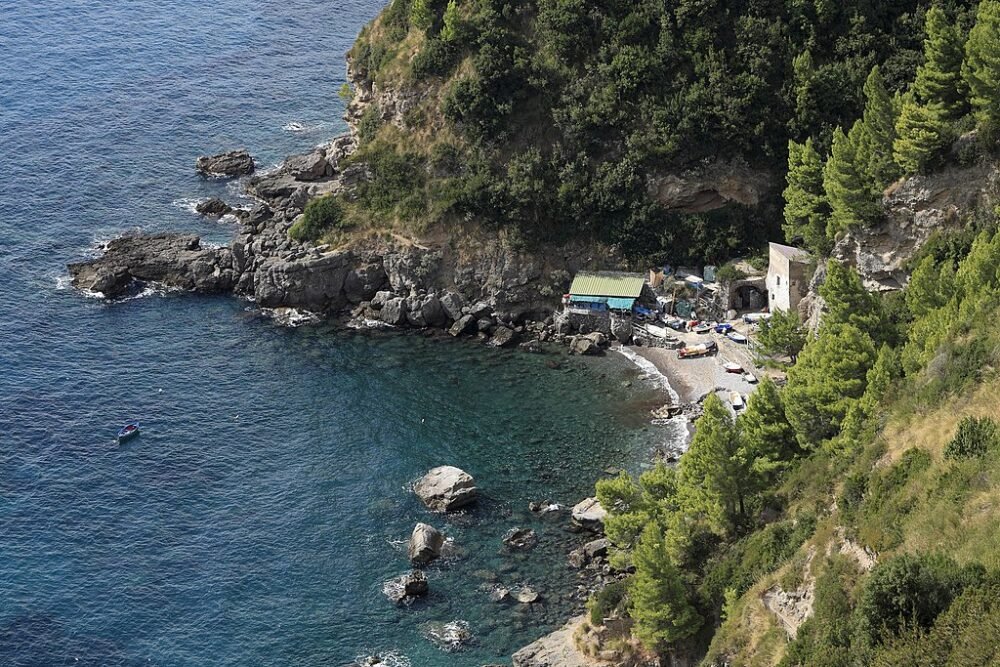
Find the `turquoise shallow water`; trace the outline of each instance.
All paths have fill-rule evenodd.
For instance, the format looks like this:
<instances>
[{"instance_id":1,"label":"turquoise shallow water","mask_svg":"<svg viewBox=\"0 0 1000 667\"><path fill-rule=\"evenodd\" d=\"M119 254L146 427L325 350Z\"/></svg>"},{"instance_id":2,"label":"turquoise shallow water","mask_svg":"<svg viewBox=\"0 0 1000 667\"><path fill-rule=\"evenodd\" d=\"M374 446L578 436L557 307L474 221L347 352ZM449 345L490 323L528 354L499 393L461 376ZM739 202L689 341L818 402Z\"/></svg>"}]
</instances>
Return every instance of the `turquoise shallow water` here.
<instances>
[{"instance_id":1,"label":"turquoise shallow water","mask_svg":"<svg viewBox=\"0 0 1000 667\"><path fill-rule=\"evenodd\" d=\"M605 466L635 467L668 432L646 425L645 411L658 395L622 358L566 361L555 371L541 357L487 349L472 343L407 335L338 331L325 325L282 329L240 300L169 293L109 304L66 288L64 263L91 252L96 242L133 228L192 230L223 243L232 230L189 214L189 202L212 195L239 196L233 184L196 178L191 165L198 153L246 145L265 166L338 132L343 56L358 29L378 11L379 2L241 2L114 3L16 0L0 9L0 132L5 147L0 165L0 539L0 665L345 665L366 653L394 651L416 665L477 665L500 660L565 619L575 575L564 567L564 551L582 538L567 531L564 519L530 517L527 502L546 498L569 504L585 496ZM395 608L381 594L382 581L407 569L401 542L419 520L430 521L455 538L457 558L430 567L431 597L408 608ZM448 520L427 514L407 488L424 470L447 462L474 473L485 495L474 511ZM495 606L482 586L493 581L533 584L547 596L546 604L530 608ZM462 653L446 654L427 638L428 623L466 620L476 639ZM504 553L499 539L513 525L532 526L542 540L527 556ZM122 449L110 441L119 424L133 417L143 421L144 433ZM296 121L305 131L282 129Z\"/></svg>"}]
</instances>

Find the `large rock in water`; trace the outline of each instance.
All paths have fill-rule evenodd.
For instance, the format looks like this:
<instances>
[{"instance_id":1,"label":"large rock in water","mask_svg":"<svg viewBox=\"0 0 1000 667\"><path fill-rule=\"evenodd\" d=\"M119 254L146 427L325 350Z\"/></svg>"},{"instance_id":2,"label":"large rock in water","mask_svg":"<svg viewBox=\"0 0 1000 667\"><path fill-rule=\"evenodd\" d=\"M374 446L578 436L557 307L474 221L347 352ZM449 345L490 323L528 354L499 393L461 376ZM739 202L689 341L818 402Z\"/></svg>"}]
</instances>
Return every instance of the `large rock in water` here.
<instances>
[{"instance_id":1,"label":"large rock in water","mask_svg":"<svg viewBox=\"0 0 1000 667\"><path fill-rule=\"evenodd\" d=\"M235 282L232 255L228 248L203 248L197 235L160 234L159 235L122 237L109 242L103 255L97 259L68 265L73 285L78 288L99 292L110 299L120 296L126 291L131 280L152 281L179 288L207 292L218 292L231 290Z\"/></svg>"},{"instance_id":2,"label":"large rock in water","mask_svg":"<svg viewBox=\"0 0 1000 667\"><path fill-rule=\"evenodd\" d=\"M408 548L409 560L415 564L426 564L440 556L444 540L443 535L433 527L424 523L416 523L410 538Z\"/></svg>"},{"instance_id":3,"label":"large rock in water","mask_svg":"<svg viewBox=\"0 0 1000 667\"><path fill-rule=\"evenodd\" d=\"M201 156L196 160L196 170L204 175L233 177L253 173L255 167L251 155L245 150L236 150L210 156Z\"/></svg>"},{"instance_id":4,"label":"large rock in water","mask_svg":"<svg viewBox=\"0 0 1000 667\"><path fill-rule=\"evenodd\" d=\"M203 216L221 217L233 211L233 208L224 201L217 198L212 198L196 204L196 212Z\"/></svg>"},{"instance_id":5,"label":"large rock in water","mask_svg":"<svg viewBox=\"0 0 1000 667\"><path fill-rule=\"evenodd\" d=\"M595 532L599 532L603 531L603 524L604 520L607 515L607 511L603 508L597 498L591 497L585 499L573 507L572 512L572 520L582 527Z\"/></svg>"},{"instance_id":6,"label":"large rock in water","mask_svg":"<svg viewBox=\"0 0 1000 667\"><path fill-rule=\"evenodd\" d=\"M427 507L435 511L444 512L455 510L474 502L477 498L478 492L473 479L469 474L456 467L450 466L441 466L431 470L415 484L414 491Z\"/></svg>"}]
</instances>

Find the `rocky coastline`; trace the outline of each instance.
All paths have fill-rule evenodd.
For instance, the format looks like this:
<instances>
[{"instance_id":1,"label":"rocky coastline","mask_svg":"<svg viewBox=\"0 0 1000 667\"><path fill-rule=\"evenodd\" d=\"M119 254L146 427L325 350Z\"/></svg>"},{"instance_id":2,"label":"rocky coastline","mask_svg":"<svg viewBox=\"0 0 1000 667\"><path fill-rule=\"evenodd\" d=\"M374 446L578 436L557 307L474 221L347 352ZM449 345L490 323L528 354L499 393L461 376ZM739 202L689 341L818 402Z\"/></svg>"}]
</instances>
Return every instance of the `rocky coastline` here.
<instances>
[{"instance_id":1,"label":"rocky coastline","mask_svg":"<svg viewBox=\"0 0 1000 667\"><path fill-rule=\"evenodd\" d=\"M406 238L394 233L372 233L356 237L339 247L297 241L287 234L311 198L348 191L367 176L364 166L347 163L358 142L353 130L308 153L287 158L279 169L266 173L255 172L253 158L244 150L198 158L195 170L206 178L244 178L243 187L257 202L250 210L234 208L222 200L211 200L198 207L199 214L217 217L232 214L239 224L228 246L205 245L196 234L130 234L108 242L99 257L67 265L74 287L115 299L125 296L145 282L201 293L246 297L265 309L302 311L359 324L374 323L391 327L428 330L476 339L495 347L517 347L533 353L549 342L568 346L571 354L602 354L610 341L600 332L574 334L571 325L556 312L572 274L583 269L625 268L623 260L607 248L580 241L533 251L501 235L464 230L441 242ZM625 575L614 570L607 560L608 544L602 533L603 510L594 499L584 499L566 519L582 534L580 544L567 555L567 566L580 572L576 590L564 592L581 606L594 591ZM572 636L561 630L518 652L513 661L522 667L602 664L579 660ZM431 526L418 526L412 539L412 562L416 568L437 556L441 537ZM427 583L419 569L386 584L397 602L427 593ZM511 550L530 550L534 536L521 530L510 535L505 547ZM469 489L439 502L445 512L471 499ZM512 595L523 604L535 603L538 593L521 590ZM541 513L555 510L545 501L531 510ZM363 112L353 103L347 121ZM357 82L361 100L365 99L364 86Z\"/></svg>"}]
</instances>

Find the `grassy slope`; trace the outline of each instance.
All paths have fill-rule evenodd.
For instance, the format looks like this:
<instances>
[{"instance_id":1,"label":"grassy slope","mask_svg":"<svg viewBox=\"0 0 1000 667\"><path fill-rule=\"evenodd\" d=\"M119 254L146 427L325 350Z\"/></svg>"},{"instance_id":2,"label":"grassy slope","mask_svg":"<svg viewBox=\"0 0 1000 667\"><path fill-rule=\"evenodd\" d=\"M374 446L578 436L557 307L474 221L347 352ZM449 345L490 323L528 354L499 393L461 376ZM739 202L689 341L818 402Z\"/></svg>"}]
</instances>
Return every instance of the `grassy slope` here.
<instances>
[{"instance_id":1,"label":"grassy slope","mask_svg":"<svg viewBox=\"0 0 1000 667\"><path fill-rule=\"evenodd\" d=\"M943 457L944 448L954 435L960 420L966 415L996 417L1000 412L996 391L998 372L987 366L978 382L955 394L938 399L913 399L914 393L901 388L888 410L883 430L851 463L820 452L804 463L781 489L790 498L789 516L818 512L821 516L812 535L781 567L759 579L738 601L715 636L704 664L778 665L785 656L789 640L778 618L762 603L762 595L776 584L786 590L802 589L833 569L843 588L856 596L871 566L857 548L869 547L881 562L901 553L944 553L962 565L977 563L992 571L1000 568L1000 454L995 452L984 458L956 462ZM851 478L867 480L867 489L860 503L845 502ZM925 378L916 378L910 384L920 384Z\"/></svg>"}]
</instances>

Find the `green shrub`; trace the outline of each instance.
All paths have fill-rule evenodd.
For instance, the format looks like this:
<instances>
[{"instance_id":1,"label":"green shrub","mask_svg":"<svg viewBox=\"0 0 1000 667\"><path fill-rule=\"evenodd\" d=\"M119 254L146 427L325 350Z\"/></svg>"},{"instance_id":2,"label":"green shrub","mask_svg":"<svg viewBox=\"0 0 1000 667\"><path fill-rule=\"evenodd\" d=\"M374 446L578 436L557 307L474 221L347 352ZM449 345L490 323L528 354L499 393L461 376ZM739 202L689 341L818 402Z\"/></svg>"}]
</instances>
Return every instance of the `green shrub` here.
<instances>
[{"instance_id":1,"label":"green shrub","mask_svg":"<svg viewBox=\"0 0 1000 667\"><path fill-rule=\"evenodd\" d=\"M944 451L944 456L949 459L962 459L982 457L990 451L1000 446L1000 429L995 421L987 417L979 418L967 416L961 420L956 436L949 442Z\"/></svg>"},{"instance_id":2,"label":"green shrub","mask_svg":"<svg viewBox=\"0 0 1000 667\"><path fill-rule=\"evenodd\" d=\"M592 626L602 626L605 619L623 611L626 607L627 598L628 580L614 581L596 592L588 601L589 618Z\"/></svg>"},{"instance_id":3,"label":"green shrub","mask_svg":"<svg viewBox=\"0 0 1000 667\"><path fill-rule=\"evenodd\" d=\"M288 233L291 238L301 241L315 241L328 231L335 228L341 228L345 226L344 216L342 206L335 196L329 195L310 200L306 205L302 218L291 227Z\"/></svg>"},{"instance_id":4,"label":"green shrub","mask_svg":"<svg viewBox=\"0 0 1000 667\"><path fill-rule=\"evenodd\" d=\"M435 76L444 76L450 73L457 63L461 52L455 42L437 38L428 40L412 60L411 64L413 75L418 79L423 79Z\"/></svg>"},{"instance_id":5,"label":"green shrub","mask_svg":"<svg viewBox=\"0 0 1000 667\"><path fill-rule=\"evenodd\" d=\"M985 577L981 566L960 567L951 558L940 555L916 555L904 554L878 565L865 582L856 610L858 637L862 645L877 646L906 628L930 628L940 613L948 608L954 598L968 586L977 585Z\"/></svg>"},{"instance_id":6,"label":"green shrub","mask_svg":"<svg viewBox=\"0 0 1000 667\"><path fill-rule=\"evenodd\" d=\"M381 114L377 105L372 105L365 110L358 124L358 136L361 144L366 144L372 141L375 137L381 124Z\"/></svg>"},{"instance_id":7,"label":"green shrub","mask_svg":"<svg viewBox=\"0 0 1000 667\"><path fill-rule=\"evenodd\" d=\"M717 283L730 283L744 279L747 275L746 273L738 268L732 263L727 263L717 270L715 275Z\"/></svg>"}]
</instances>

